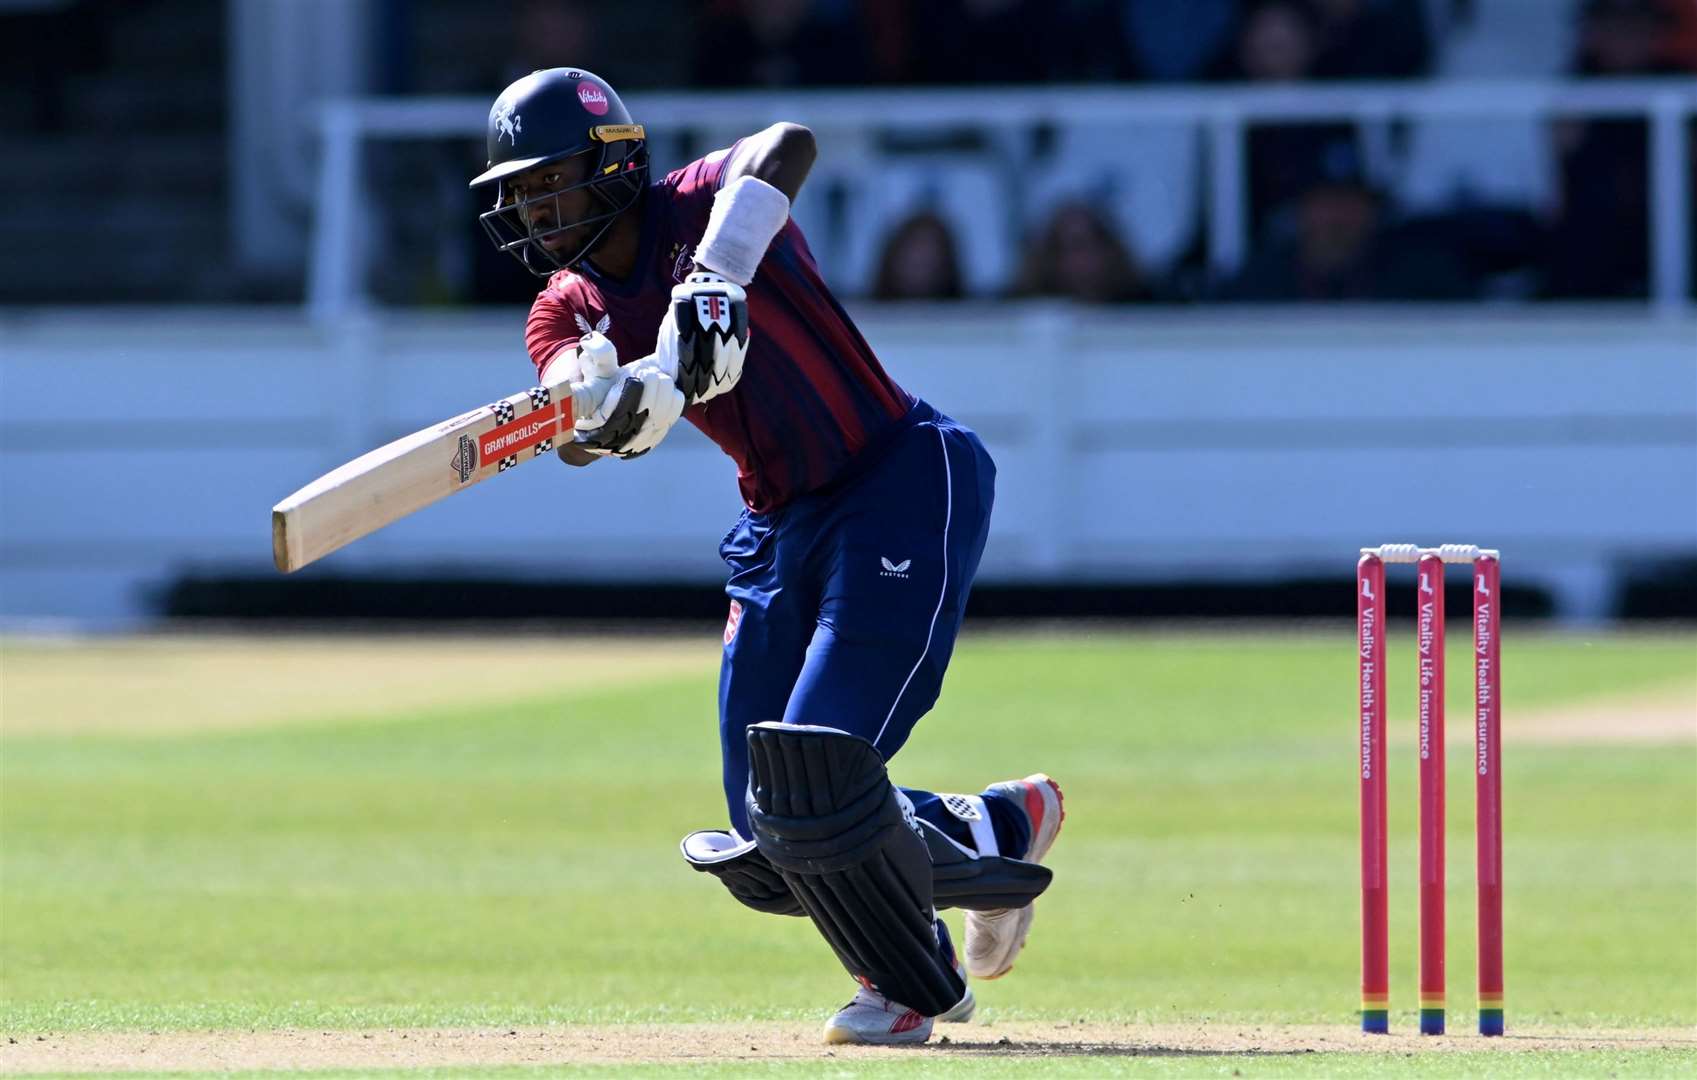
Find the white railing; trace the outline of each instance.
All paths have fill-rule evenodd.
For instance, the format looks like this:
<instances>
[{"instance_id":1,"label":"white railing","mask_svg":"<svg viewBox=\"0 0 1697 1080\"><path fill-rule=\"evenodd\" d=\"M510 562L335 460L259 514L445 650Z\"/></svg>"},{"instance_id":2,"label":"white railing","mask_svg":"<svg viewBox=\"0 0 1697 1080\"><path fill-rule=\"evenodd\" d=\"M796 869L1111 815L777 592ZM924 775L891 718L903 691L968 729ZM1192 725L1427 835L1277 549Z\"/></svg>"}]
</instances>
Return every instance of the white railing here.
<instances>
[{"instance_id":1,"label":"white railing","mask_svg":"<svg viewBox=\"0 0 1697 1080\"><path fill-rule=\"evenodd\" d=\"M1512 583L1549 590L1564 618L1599 618L1614 610L1629 572L1697 553L1697 315L1662 321L1645 312L1555 305L1517 311L1481 305L1403 310L1307 305L1171 310L967 302L935 305L852 305L855 320L898 381L980 432L1000 468L982 581L1026 584L1348 579L1360 544L1385 538L1476 541L1501 547ZM0 617L63 615L98 619L145 614L147 594L184 573L272 575L269 507L292 490L373 447L525 386L531 374L516 310L379 312L315 328L297 310L223 307L215 309L65 309L0 320ZM543 580L722 582L716 543L741 508L733 463L685 423L650 457L577 470L540 460L426 509L332 555L305 574ZM1015 400L1006 387L1028 381L1032 356L1056 357L1068 373ZM80 440L43 402L77 401L79 423L102 438ZM584 506L619 528L584 529Z\"/></svg>"},{"instance_id":2,"label":"white railing","mask_svg":"<svg viewBox=\"0 0 1697 1080\"><path fill-rule=\"evenodd\" d=\"M1248 220L1243 162L1244 128L1251 123L1352 121L1367 125L1396 119L1608 117L1641 118L1649 124L1651 262L1652 302L1662 314L1675 314L1687 307L1691 277L1689 244L1691 193L1686 121L1697 114L1697 78L1588 82L1477 81L1148 90L1098 87L1036 87L1013 90L958 89L631 94L628 105L655 132L700 129L753 130L782 118L829 130L923 130L943 126L991 129L1039 124L1066 125L1179 121L1193 123L1206 133L1205 200L1210 265L1219 272L1238 267L1247 248ZM489 100L457 98L348 99L323 106L319 119L322 154L307 295L310 311L318 319L330 319L366 306L361 235L356 225L364 142L482 136Z\"/></svg>"}]
</instances>

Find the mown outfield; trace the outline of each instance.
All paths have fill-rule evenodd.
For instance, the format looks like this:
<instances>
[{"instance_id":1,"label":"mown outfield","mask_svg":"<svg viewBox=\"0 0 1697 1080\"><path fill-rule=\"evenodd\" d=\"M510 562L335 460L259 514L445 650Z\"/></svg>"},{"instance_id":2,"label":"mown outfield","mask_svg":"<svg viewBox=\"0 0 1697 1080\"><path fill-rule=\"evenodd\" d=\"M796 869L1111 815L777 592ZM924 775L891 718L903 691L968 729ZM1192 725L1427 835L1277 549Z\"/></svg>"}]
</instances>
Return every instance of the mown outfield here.
<instances>
[{"instance_id":1,"label":"mown outfield","mask_svg":"<svg viewBox=\"0 0 1697 1080\"><path fill-rule=\"evenodd\" d=\"M1347 632L973 636L961 646L941 704L894 763L896 780L959 791L1042 768L1064 784L1069 815L1028 951L1008 979L978 985L980 1018L924 1049L825 1051L817 1029L853 988L807 923L746 912L677 856L681 835L720 822L714 699L717 632L681 639L150 639L4 642L0 866L0 1072L152 1068L201 1075L299 1065L343 1075L713 1075L732 1076L1465 1075L1690 1075L1697 1067L1697 636L1539 636L1504 627L1508 1039L1472 1037L1472 809L1465 648L1453 649L1450 766L1451 1039L1368 1039L1356 1033L1358 941L1352 642ZM1394 1031L1410 1032L1414 1021L1414 756L1408 627L1391 637Z\"/></svg>"}]
</instances>

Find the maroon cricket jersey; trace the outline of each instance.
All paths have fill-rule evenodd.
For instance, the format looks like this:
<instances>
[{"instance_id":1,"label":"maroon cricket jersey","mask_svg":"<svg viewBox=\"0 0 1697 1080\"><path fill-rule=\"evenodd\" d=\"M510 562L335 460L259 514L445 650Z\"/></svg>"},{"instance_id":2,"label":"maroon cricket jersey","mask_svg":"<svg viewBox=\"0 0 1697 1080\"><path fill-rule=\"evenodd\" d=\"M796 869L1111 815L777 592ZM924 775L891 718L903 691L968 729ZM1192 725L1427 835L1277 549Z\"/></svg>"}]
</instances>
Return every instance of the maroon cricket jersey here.
<instances>
[{"instance_id":1,"label":"maroon cricket jersey","mask_svg":"<svg viewBox=\"0 0 1697 1080\"><path fill-rule=\"evenodd\" d=\"M823 282L803 236L792 219L772 242L748 291L751 330L748 354L737 388L706 403L692 406L682 414L736 462L742 498L752 510L764 513L854 472L856 456L896 429L916 401L887 375L872 351ZM703 234L731 149L712 153L650 185L641 206L642 232L637 264L629 278L615 281L586 264L554 274L532 306L526 329L527 349L539 375L553 356L591 330L602 330L616 346L622 365L651 354L673 287L691 271L695 246Z\"/></svg>"}]
</instances>

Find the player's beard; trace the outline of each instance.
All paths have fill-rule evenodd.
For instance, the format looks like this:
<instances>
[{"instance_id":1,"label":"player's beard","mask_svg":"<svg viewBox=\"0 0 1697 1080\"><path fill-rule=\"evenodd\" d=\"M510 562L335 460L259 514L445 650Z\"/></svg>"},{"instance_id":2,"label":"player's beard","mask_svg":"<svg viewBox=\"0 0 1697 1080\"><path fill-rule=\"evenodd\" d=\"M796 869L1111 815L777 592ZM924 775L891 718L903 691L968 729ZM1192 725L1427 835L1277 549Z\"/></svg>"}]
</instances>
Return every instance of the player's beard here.
<instances>
[{"instance_id":1,"label":"player's beard","mask_svg":"<svg viewBox=\"0 0 1697 1080\"><path fill-rule=\"evenodd\" d=\"M545 229L532 233L524 253L526 267L548 273L561 269L578 269L600 248L616 218L616 217L568 225L562 228ZM547 241L558 238L555 246L551 246Z\"/></svg>"},{"instance_id":2,"label":"player's beard","mask_svg":"<svg viewBox=\"0 0 1697 1080\"><path fill-rule=\"evenodd\" d=\"M587 256L592 248L597 229L578 224L541 230L532 234L534 247L540 249L546 257L562 266L574 266Z\"/></svg>"},{"instance_id":3,"label":"player's beard","mask_svg":"<svg viewBox=\"0 0 1697 1080\"><path fill-rule=\"evenodd\" d=\"M545 229L532 233L533 244L549 258L558 261L562 267L577 268L600 248L624 214L642 212L643 193L640 188L630 202L620 207L606 191L596 188L590 190L605 206L604 215L594 215L561 228ZM543 243L543 237L559 236L561 245L551 249Z\"/></svg>"}]
</instances>

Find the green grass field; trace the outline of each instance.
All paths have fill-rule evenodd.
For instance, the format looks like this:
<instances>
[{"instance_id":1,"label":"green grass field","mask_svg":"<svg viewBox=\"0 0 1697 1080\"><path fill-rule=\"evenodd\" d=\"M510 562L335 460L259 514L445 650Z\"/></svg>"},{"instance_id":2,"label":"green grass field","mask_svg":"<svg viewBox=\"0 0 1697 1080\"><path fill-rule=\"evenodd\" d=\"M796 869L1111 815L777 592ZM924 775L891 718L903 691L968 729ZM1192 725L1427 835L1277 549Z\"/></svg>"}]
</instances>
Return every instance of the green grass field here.
<instances>
[{"instance_id":1,"label":"green grass field","mask_svg":"<svg viewBox=\"0 0 1697 1080\"><path fill-rule=\"evenodd\" d=\"M166 1046L212 1043L231 1049L218 1067L190 1054L186 1076L275 1067L277 1060L241 1049L268 1031L413 1033L410 1070L325 1073L376 1075L540 1075L524 1056L431 1057L431 1032L546 1042L591 1034L629 1047L545 1067L571 1076L1646 1075L1697 1071L1697 637L1520 635L1511 623L1504 644L1507 1039L1469 1037L1473 1023L1472 810L1465 647L1452 647L1450 776L1450 1040L1369 1040L1356 1033L1359 942L1352 644L1346 633L1124 634L969 638L960 647L941 702L892 765L896 781L963 792L1042 768L1064 784L1069 815L1028 950L1010 978L978 985L980 1020L947 1030L949 1047L826 1054L815 1030L853 988L808 923L746 912L676 853L685 831L722 824L715 725L716 643L524 641L496 669L432 662L458 646L349 640L4 642L0 834L0 1036L0 1072L92 1067L154 1031ZM1391 637L1393 1030L1414 1026L1415 770L1408 628ZM410 668L428 693L375 693L367 684ZM125 1066L176 1068L156 1053Z\"/></svg>"}]
</instances>

